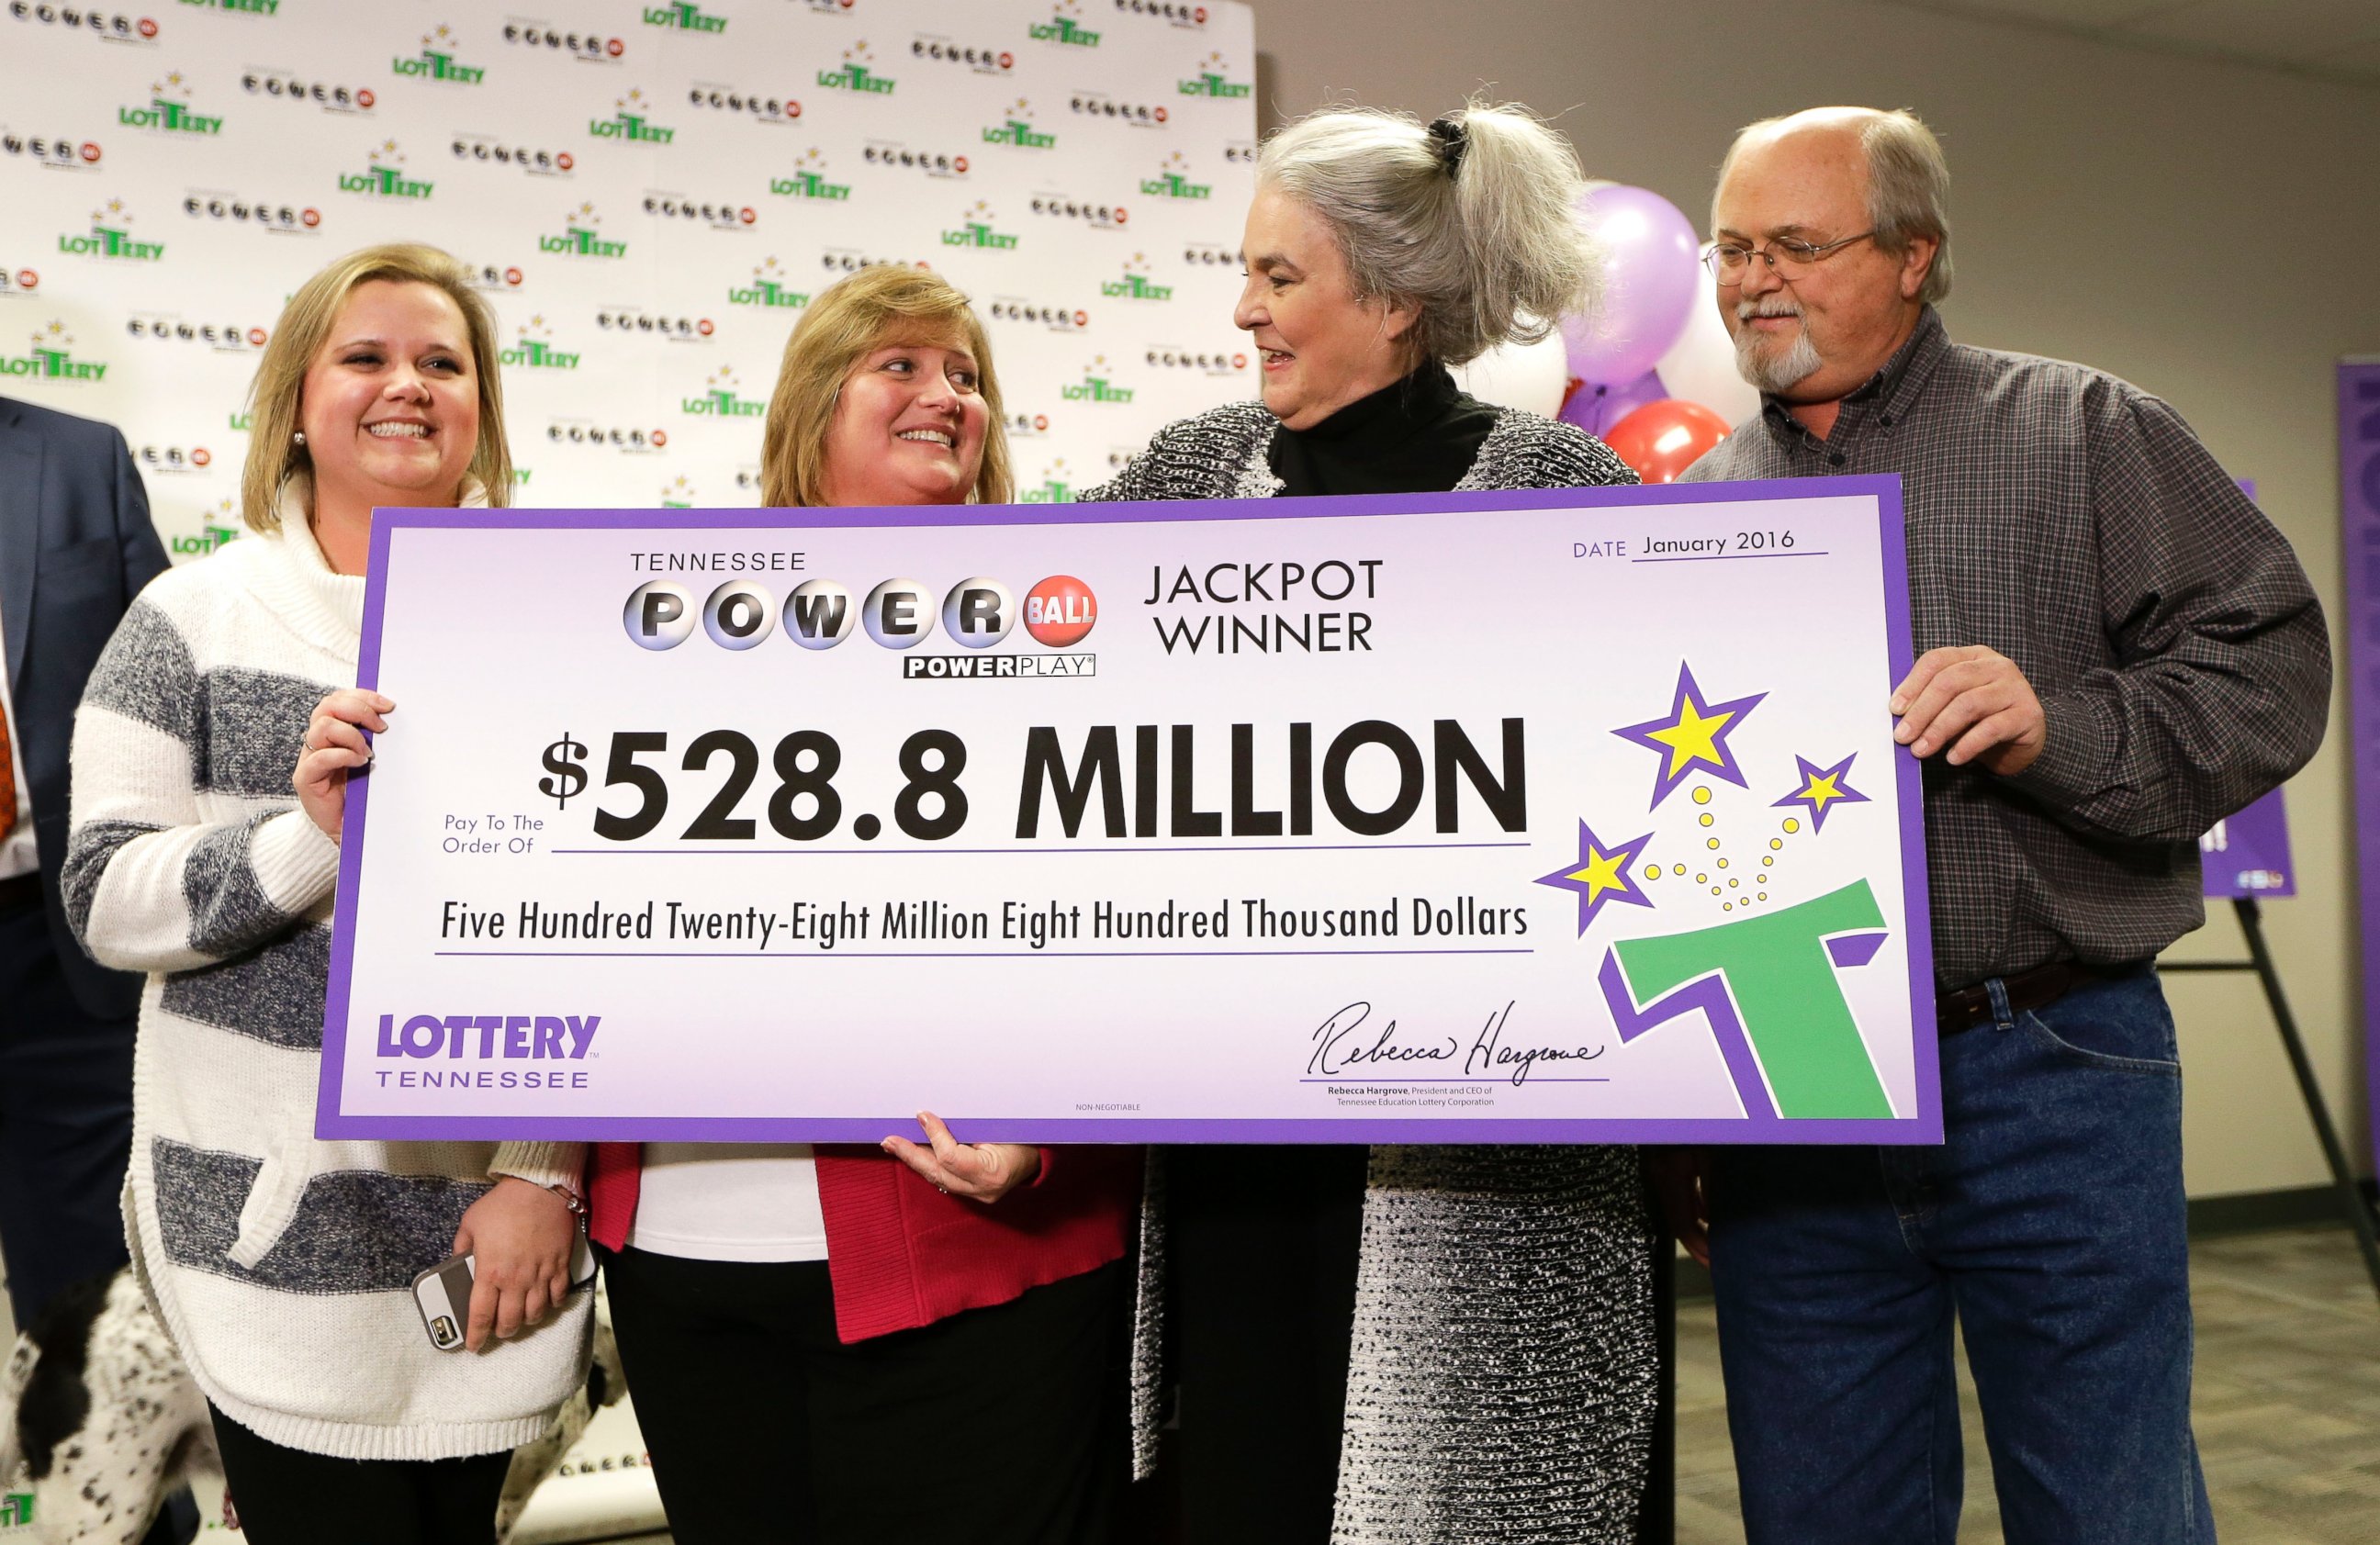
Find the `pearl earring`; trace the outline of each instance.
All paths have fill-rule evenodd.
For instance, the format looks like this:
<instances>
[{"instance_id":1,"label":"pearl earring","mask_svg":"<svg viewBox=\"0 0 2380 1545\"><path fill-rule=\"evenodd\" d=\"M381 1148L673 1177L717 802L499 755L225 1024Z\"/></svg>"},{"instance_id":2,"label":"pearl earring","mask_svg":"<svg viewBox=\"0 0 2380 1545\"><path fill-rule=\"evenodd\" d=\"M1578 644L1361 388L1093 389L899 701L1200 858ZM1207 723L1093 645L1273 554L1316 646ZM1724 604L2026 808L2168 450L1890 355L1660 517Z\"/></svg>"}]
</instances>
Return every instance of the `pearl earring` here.
<instances>
[{"instance_id":1,"label":"pearl earring","mask_svg":"<svg viewBox=\"0 0 2380 1545\"><path fill-rule=\"evenodd\" d=\"M294 433L293 438L294 444L303 447L306 443L306 435L301 429Z\"/></svg>"}]
</instances>

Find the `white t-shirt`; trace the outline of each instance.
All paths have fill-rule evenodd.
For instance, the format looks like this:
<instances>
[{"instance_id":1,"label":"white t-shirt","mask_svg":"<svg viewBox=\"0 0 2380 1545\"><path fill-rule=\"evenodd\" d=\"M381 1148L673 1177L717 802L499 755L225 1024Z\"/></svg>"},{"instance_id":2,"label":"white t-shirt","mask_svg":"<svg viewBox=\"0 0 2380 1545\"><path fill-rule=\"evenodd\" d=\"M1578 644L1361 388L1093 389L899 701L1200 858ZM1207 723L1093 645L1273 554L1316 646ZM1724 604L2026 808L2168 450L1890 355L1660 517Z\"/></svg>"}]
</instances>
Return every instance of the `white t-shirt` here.
<instances>
[{"instance_id":1,"label":"white t-shirt","mask_svg":"<svg viewBox=\"0 0 2380 1545\"><path fill-rule=\"evenodd\" d=\"M827 1260L827 1240L811 1147L807 1144L661 1142L643 1144L641 1184L628 1245L642 1250L682 1258L744 1262L780 1262Z\"/></svg>"}]
</instances>

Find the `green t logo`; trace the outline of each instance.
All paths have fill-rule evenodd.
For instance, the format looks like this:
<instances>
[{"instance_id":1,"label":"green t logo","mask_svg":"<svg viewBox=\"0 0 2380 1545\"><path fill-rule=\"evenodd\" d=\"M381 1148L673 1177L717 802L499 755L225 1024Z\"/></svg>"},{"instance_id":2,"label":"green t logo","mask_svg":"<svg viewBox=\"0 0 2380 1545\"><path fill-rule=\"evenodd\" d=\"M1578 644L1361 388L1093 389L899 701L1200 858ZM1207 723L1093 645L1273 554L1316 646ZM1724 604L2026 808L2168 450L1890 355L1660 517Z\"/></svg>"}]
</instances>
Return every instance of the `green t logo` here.
<instances>
[{"instance_id":1,"label":"green t logo","mask_svg":"<svg viewBox=\"0 0 2380 1545\"><path fill-rule=\"evenodd\" d=\"M1764 1115L1772 1108L1783 1118L1892 1118L1894 1114L1839 983L1837 970L1866 964L1885 941L1885 921L1865 879L1807 902L1691 933L1622 940L1608 950L1598 979L1623 1043L1699 1009L1707 1019L1748 1113Z\"/></svg>"}]
</instances>

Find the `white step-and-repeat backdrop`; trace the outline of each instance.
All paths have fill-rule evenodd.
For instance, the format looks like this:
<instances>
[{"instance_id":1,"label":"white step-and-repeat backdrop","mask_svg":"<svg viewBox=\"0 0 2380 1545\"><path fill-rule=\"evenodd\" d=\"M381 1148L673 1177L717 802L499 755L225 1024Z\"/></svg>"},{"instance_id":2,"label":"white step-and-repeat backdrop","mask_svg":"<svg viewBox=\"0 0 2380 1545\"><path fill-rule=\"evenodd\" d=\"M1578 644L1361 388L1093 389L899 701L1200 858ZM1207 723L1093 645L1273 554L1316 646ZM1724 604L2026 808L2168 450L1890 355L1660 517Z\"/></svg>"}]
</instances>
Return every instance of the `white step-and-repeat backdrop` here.
<instances>
[{"instance_id":1,"label":"white step-and-repeat backdrop","mask_svg":"<svg viewBox=\"0 0 2380 1545\"><path fill-rule=\"evenodd\" d=\"M925 263L970 294L991 332L1022 498L1055 501L1099 481L1167 420L1257 390L1251 351L1232 322L1256 134L1252 13L1233 0L710 0L648 5L550 0L540 8L346 0L0 0L0 392L118 424L139 458L159 528L180 561L234 537L248 386L260 348L294 286L335 254L392 238L435 242L469 262L501 320L517 505L757 504L760 421L786 333L811 295L869 262Z\"/></svg>"},{"instance_id":2,"label":"white step-and-repeat backdrop","mask_svg":"<svg viewBox=\"0 0 2380 1545\"><path fill-rule=\"evenodd\" d=\"M811 296L868 262L922 263L972 296L992 335L1022 499L1058 501L1103 478L1164 422L1257 390L1247 340L1231 325L1256 139L1253 18L1240 0L550 0L540 7L333 0L0 0L0 392L118 425L133 448L161 534L183 562L237 537L247 388L288 293L334 255L380 241L428 240L467 260L500 319L517 505L755 505L762 415L786 334ZM524 1518L521 1539L555 1540L659 1525L632 1418L607 1412ZM22 1500L0 1500L0 1532L15 1533Z\"/></svg>"}]
</instances>

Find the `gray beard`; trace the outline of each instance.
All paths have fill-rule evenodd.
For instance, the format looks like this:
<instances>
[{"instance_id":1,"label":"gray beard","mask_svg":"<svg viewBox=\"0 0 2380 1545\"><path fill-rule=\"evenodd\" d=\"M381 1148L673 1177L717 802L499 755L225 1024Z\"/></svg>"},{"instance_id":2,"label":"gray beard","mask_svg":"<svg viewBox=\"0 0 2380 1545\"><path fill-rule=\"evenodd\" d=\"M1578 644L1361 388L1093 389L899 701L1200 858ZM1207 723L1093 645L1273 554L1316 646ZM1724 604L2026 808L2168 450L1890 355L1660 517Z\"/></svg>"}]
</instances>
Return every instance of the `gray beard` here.
<instances>
[{"instance_id":1,"label":"gray beard","mask_svg":"<svg viewBox=\"0 0 2380 1545\"><path fill-rule=\"evenodd\" d=\"M1759 353L1757 336L1748 330L1739 333L1735 341L1737 367L1742 379L1764 392L1779 395L1819 369L1824 362L1804 331L1796 333L1791 345L1779 356Z\"/></svg>"}]
</instances>

